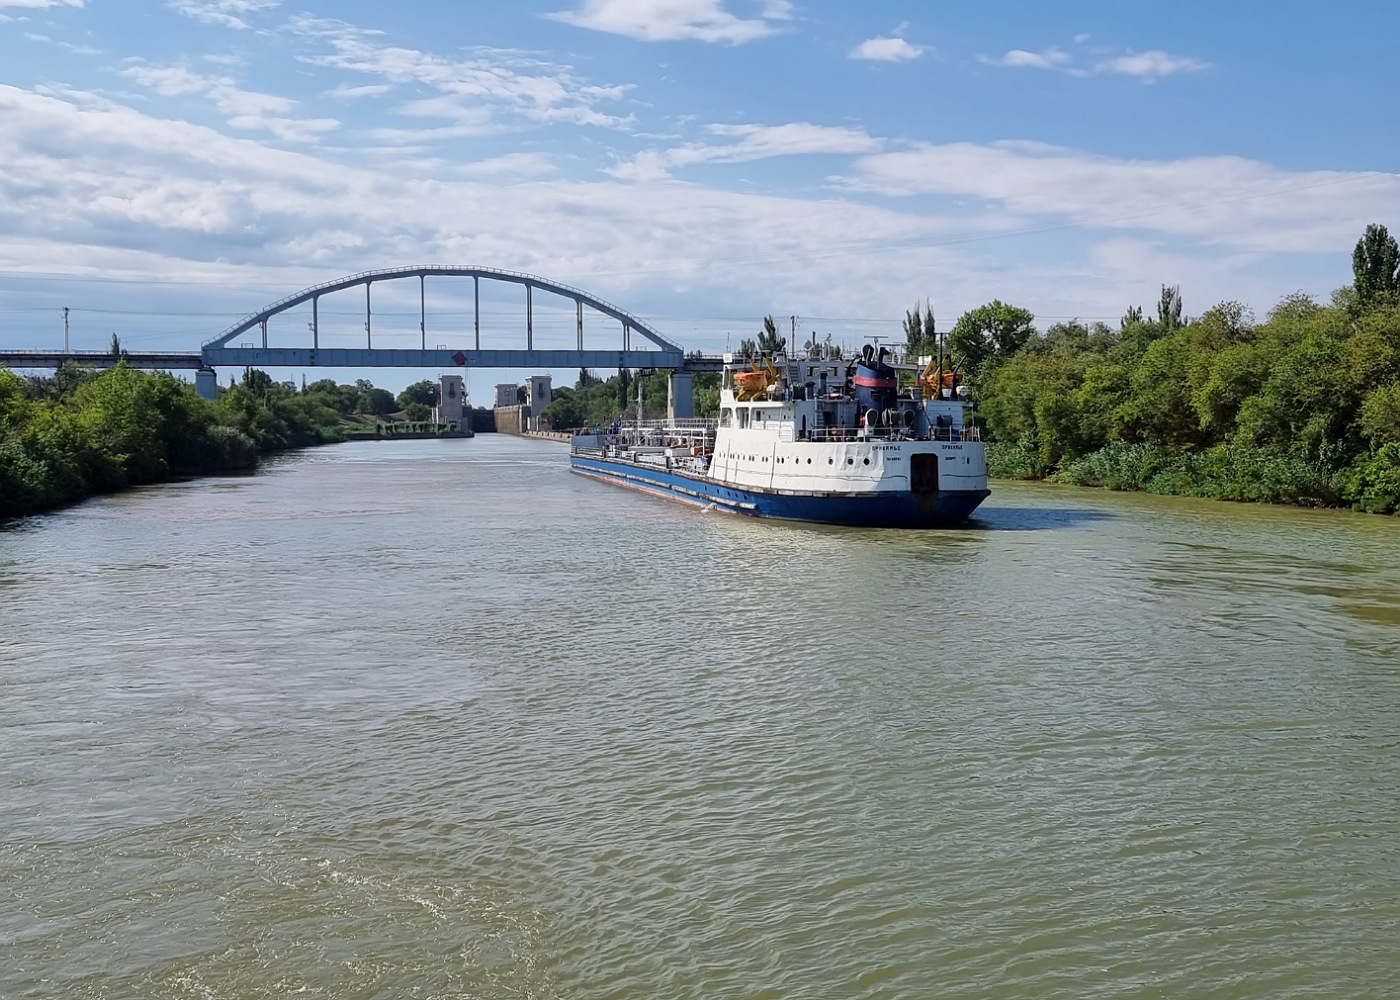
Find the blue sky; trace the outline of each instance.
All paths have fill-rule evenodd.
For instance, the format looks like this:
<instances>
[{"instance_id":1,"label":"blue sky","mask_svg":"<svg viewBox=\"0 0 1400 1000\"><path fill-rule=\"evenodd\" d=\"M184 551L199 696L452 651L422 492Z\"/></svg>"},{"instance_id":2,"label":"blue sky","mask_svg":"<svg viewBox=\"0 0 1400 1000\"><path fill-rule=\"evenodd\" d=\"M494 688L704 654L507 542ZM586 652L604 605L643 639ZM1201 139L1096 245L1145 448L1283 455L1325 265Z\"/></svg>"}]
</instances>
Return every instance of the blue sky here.
<instances>
[{"instance_id":1,"label":"blue sky","mask_svg":"<svg viewBox=\"0 0 1400 1000\"><path fill-rule=\"evenodd\" d=\"M1322 298L1350 279L1349 250L1368 221L1400 228L1393 39L1400 35L1400 4L1375 2L976 3L809 0L539 0L372 3L350 0L0 0L0 346L59 346L62 306L71 307L74 347L104 347L114 331L131 348L193 349L241 316L302 287L362 270L420 263L472 264L525 271L581 287L644 317L687 349L721 350L773 313L842 342L897 334L905 308L929 298L942 325L994 296L1032 309L1043 326L1069 317L1115 321L1129 304L1152 305L1161 283L1180 283L1188 314L1234 298L1263 316L1280 297L1300 289ZM506 288L486 305L487 346L523 346L523 308ZM417 341L416 288L384 293L383 346ZM437 339L461 346L469 325L457 286L437 291ZM570 312L562 302L537 323L537 345L566 346ZM393 388L426 373L380 370L367 375ZM521 373L473 372L478 400L492 383ZM291 316L273 338L290 347L305 325ZM346 344L357 332L354 300L339 315Z\"/></svg>"}]
</instances>

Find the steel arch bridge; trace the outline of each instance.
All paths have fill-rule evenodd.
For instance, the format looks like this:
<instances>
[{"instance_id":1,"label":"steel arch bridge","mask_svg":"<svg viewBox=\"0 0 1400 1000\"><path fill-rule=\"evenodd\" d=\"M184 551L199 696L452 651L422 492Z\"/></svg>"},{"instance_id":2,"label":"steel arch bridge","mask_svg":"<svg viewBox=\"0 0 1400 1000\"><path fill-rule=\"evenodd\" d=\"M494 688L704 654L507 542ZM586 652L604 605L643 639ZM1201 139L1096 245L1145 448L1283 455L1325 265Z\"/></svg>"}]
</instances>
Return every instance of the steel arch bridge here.
<instances>
[{"instance_id":1,"label":"steel arch bridge","mask_svg":"<svg viewBox=\"0 0 1400 1000\"><path fill-rule=\"evenodd\" d=\"M641 367L679 369L686 366L684 351L637 316L577 288L531 274L479 266L418 265L363 272L306 288L243 318L201 348L202 367L393 367L604 368ZM419 279L420 345L418 349L374 348L371 288L375 283L414 278ZM473 283L474 322L469 336L456 331L440 336L457 340L459 345L428 349L426 282L429 277L471 278ZM480 285L483 280L520 285L525 291L524 349L481 349ZM362 286L365 290L365 347L320 347L320 297ZM539 350L534 347L534 292L538 290L571 300L575 303L576 347L564 350ZM312 306L309 347L270 347L267 323L275 317L310 301ZM585 307L620 323L620 346L616 349L584 348ZM252 331L258 331L261 343L231 343ZM634 332L654 347L639 347L633 345Z\"/></svg>"}]
</instances>

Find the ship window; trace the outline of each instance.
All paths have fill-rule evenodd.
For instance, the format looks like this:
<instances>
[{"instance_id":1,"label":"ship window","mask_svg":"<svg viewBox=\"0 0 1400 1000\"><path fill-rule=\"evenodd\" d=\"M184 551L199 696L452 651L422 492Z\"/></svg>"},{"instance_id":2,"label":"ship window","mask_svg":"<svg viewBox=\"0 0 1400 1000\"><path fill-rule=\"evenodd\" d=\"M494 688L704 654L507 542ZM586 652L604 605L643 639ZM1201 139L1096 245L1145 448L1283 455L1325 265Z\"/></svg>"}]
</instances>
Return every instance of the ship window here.
<instances>
[{"instance_id":1,"label":"ship window","mask_svg":"<svg viewBox=\"0 0 1400 1000\"><path fill-rule=\"evenodd\" d=\"M870 460L871 459L868 458L864 459L864 465L868 466L870 464Z\"/></svg>"},{"instance_id":2,"label":"ship window","mask_svg":"<svg viewBox=\"0 0 1400 1000\"><path fill-rule=\"evenodd\" d=\"M733 410L730 408L726 408L722 411L721 420L721 426L725 427L729 427L733 425Z\"/></svg>"},{"instance_id":3,"label":"ship window","mask_svg":"<svg viewBox=\"0 0 1400 1000\"><path fill-rule=\"evenodd\" d=\"M811 464L811 458L808 458L807 460L807 464Z\"/></svg>"},{"instance_id":4,"label":"ship window","mask_svg":"<svg viewBox=\"0 0 1400 1000\"><path fill-rule=\"evenodd\" d=\"M848 458L847 461L848 465L853 465L854 459L852 458Z\"/></svg>"}]
</instances>

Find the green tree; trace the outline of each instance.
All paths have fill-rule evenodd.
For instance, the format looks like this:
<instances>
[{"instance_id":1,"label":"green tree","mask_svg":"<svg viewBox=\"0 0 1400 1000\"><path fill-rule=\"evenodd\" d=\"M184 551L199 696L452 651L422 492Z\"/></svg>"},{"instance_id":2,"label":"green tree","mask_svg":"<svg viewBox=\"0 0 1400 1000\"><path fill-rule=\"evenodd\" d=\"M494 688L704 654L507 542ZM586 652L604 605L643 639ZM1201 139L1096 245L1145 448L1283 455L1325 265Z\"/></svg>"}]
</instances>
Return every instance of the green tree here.
<instances>
[{"instance_id":1,"label":"green tree","mask_svg":"<svg viewBox=\"0 0 1400 1000\"><path fill-rule=\"evenodd\" d=\"M1161 292L1158 307L1158 315L1157 322L1163 331L1169 333L1181 327L1184 322L1182 315L1182 301L1179 285L1168 286L1164 284L1161 288Z\"/></svg>"},{"instance_id":2,"label":"green tree","mask_svg":"<svg viewBox=\"0 0 1400 1000\"><path fill-rule=\"evenodd\" d=\"M417 403L428 409L438 404L438 383L426 379L411 384L406 387L396 397L397 406L406 412L410 404ZM427 420L427 416L409 419Z\"/></svg>"},{"instance_id":3,"label":"green tree","mask_svg":"<svg viewBox=\"0 0 1400 1000\"><path fill-rule=\"evenodd\" d=\"M975 373L989 362L1013 356L1034 334L1034 315L1027 310L995 300L961 315L949 334L948 345L954 357L965 369Z\"/></svg>"},{"instance_id":4,"label":"green tree","mask_svg":"<svg viewBox=\"0 0 1400 1000\"><path fill-rule=\"evenodd\" d=\"M758 335L756 346L758 351L768 355L782 351L786 344L786 338L779 335L774 318L771 314L764 318L761 331Z\"/></svg>"},{"instance_id":5,"label":"green tree","mask_svg":"<svg viewBox=\"0 0 1400 1000\"><path fill-rule=\"evenodd\" d=\"M119 357L122 351L120 339L114 331L111 336L109 352L112 357Z\"/></svg>"},{"instance_id":6,"label":"green tree","mask_svg":"<svg viewBox=\"0 0 1400 1000\"><path fill-rule=\"evenodd\" d=\"M633 402L631 390L632 378L630 370L622 367L619 371L616 381L615 391L616 395L615 399L617 411L627 412L629 407Z\"/></svg>"},{"instance_id":7,"label":"green tree","mask_svg":"<svg viewBox=\"0 0 1400 1000\"><path fill-rule=\"evenodd\" d=\"M1364 399L1360 412L1360 425L1362 430L1376 446L1400 441L1400 380L1374 389Z\"/></svg>"},{"instance_id":8,"label":"green tree","mask_svg":"<svg viewBox=\"0 0 1400 1000\"><path fill-rule=\"evenodd\" d=\"M407 420L411 422L421 422L429 420L431 415L431 409L428 404L415 400L411 400L405 404L400 404Z\"/></svg>"},{"instance_id":9,"label":"green tree","mask_svg":"<svg viewBox=\"0 0 1400 1000\"><path fill-rule=\"evenodd\" d=\"M1393 301L1400 293L1400 247L1384 225L1370 224L1355 246L1352 257L1354 284L1358 307L1364 311L1381 301Z\"/></svg>"},{"instance_id":10,"label":"green tree","mask_svg":"<svg viewBox=\"0 0 1400 1000\"><path fill-rule=\"evenodd\" d=\"M905 340L907 356L914 358L934 355L938 349L935 319L930 303L926 300L921 314L920 306L917 302L912 310L908 310L902 325Z\"/></svg>"}]
</instances>

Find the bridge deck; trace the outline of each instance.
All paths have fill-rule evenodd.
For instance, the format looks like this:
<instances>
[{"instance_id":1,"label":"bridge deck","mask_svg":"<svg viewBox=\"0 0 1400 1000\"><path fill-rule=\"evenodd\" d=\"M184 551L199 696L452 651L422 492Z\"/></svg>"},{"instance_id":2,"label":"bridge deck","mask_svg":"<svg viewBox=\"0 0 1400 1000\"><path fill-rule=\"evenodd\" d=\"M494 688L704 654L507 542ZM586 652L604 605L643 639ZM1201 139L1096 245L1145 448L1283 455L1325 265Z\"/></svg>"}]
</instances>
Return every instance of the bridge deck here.
<instances>
[{"instance_id":1,"label":"bridge deck","mask_svg":"<svg viewBox=\"0 0 1400 1000\"><path fill-rule=\"evenodd\" d=\"M111 367L124 360L133 367L145 369L176 370L195 370L206 367L201 352L124 352L118 357L107 351L25 351L0 349L0 364L13 369L56 369L66 362L98 368Z\"/></svg>"}]
</instances>

